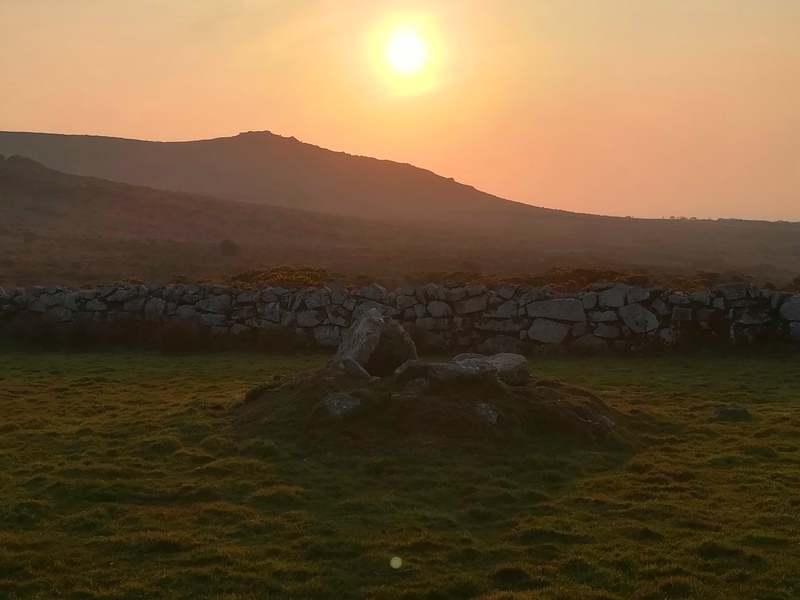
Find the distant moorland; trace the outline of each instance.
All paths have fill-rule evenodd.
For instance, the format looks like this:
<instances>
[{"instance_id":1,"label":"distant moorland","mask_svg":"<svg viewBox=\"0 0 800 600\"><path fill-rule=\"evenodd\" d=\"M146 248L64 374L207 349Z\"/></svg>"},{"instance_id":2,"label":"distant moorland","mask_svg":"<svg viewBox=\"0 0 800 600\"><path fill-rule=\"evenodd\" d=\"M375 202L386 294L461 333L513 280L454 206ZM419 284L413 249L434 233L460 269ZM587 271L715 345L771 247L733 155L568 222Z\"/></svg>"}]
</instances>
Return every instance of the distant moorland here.
<instances>
[{"instance_id":1,"label":"distant moorland","mask_svg":"<svg viewBox=\"0 0 800 600\"><path fill-rule=\"evenodd\" d=\"M543 272L556 267L615 269L654 275L738 277L785 286L800 274L800 223L728 220L644 219L606 217L545 209L500 199L415 167L333 152L267 133L247 133L233 138L181 143L160 143L95 137L0 133L0 154L11 157L0 161L0 285L99 283L126 277L161 283L176 277L199 279L288 264L312 265L352 277L396 280L425 271L470 271L509 277Z\"/></svg>"}]
</instances>

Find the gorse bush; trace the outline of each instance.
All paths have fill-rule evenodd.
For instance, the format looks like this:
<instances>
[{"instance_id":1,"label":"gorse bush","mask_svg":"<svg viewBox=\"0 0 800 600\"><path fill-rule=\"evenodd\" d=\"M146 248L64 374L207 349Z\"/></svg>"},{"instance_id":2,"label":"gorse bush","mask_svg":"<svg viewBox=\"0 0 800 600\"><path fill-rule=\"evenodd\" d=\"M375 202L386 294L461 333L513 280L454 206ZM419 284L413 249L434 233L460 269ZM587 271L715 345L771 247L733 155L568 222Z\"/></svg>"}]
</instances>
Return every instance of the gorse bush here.
<instances>
[{"instance_id":1,"label":"gorse bush","mask_svg":"<svg viewBox=\"0 0 800 600\"><path fill-rule=\"evenodd\" d=\"M252 288L271 285L280 286L298 286L302 287L321 286L343 277L330 273L326 269L304 266L280 266L275 268L253 270L235 275L228 280L229 284L239 287Z\"/></svg>"}]
</instances>

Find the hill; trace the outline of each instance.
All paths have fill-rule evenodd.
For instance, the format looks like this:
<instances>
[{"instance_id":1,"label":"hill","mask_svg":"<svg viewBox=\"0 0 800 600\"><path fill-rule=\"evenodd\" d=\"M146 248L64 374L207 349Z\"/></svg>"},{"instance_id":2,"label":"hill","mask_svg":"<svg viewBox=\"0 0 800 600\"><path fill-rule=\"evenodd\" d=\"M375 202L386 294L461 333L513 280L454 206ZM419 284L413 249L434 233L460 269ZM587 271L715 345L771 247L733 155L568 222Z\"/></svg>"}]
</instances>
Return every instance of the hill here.
<instances>
[{"instance_id":1,"label":"hill","mask_svg":"<svg viewBox=\"0 0 800 600\"><path fill-rule=\"evenodd\" d=\"M605 217L544 209L502 200L413 167L334 153L268 134L250 134L221 140L168 144L40 134L0 134L0 148L16 140L32 142L28 152L48 155L62 169L113 171L109 176L147 179L151 188L62 173L19 157L0 162L0 284L65 283L100 283L102 278L132 276L160 282L177 274L189 277L215 276L233 268L244 270L284 264L309 264L348 274L390 279L421 271L480 271L500 275L518 275L562 266L608 268L693 275L700 271L751 276L783 284L800 274L800 224L746 221L651 220ZM240 201L248 194L219 191L237 180L232 169L237 162L246 163L238 190L258 188L257 182L282 190L284 203L327 210L310 210ZM219 242L231 238L243 249L237 257L220 257ZM294 160L261 150L284 145L295 150ZM154 188L155 184L187 185L202 190L174 191ZM383 201L363 209L369 194ZM260 200L271 201L278 196L264 194ZM252 146L250 156L242 148Z\"/></svg>"},{"instance_id":2,"label":"hill","mask_svg":"<svg viewBox=\"0 0 800 600\"><path fill-rule=\"evenodd\" d=\"M168 190L188 192L253 203L292 207L337 214L412 222L430 222L480 218L497 215L553 212L501 199L411 165L335 152L266 132L249 132L234 137L187 142L153 142L103 137L0 132L0 154L25 156L64 172Z\"/></svg>"},{"instance_id":3,"label":"hill","mask_svg":"<svg viewBox=\"0 0 800 600\"><path fill-rule=\"evenodd\" d=\"M365 263L350 265L347 261L361 257L384 257L394 253L396 244L412 243L418 246L417 252L429 251L438 239L397 225L281 207L263 206L135 186L57 172L27 158L0 159L0 284L65 283L96 283L128 275L162 281L176 274L193 277L211 275L238 264L247 267L289 263L359 268ZM233 240L241 249L240 255L229 257L221 255L219 245L225 239Z\"/></svg>"}]
</instances>

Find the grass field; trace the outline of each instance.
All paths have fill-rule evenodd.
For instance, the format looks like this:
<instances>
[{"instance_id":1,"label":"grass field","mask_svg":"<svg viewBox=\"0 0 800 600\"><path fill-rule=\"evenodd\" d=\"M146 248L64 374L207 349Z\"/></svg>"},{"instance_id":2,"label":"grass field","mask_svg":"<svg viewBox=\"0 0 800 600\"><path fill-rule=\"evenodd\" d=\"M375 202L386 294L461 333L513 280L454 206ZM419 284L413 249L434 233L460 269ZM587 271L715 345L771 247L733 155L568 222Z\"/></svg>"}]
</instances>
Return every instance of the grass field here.
<instances>
[{"instance_id":1,"label":"grass field","mask_svg":"<svg viewBox=\"0 0 800 600\"><path fill-rule=\"evenodd\" d=\"M0 598L163 599L306 598L445 599L449 598L598 600L690 598L760 600L797 600L800 596L800 376L797 356L670 357L639 359L537 359L532 365L537 376L560 379L596 390L610 407L622 414L648 415L631 434L637 441L632 449L620 450L551 439L520 441L492 455L474 456L400 448L395 454L309 453L286 442L244 437L234 423L232 409L254 383L322 363L320 356L273 357L244 354L173 356L142 352L52 353L20 352L0 350ZM747 406L754 418L738 423L713 421L714 406ZM399 570L389 566L393 556L403 559Z\"/></svg>"}]
</instances>

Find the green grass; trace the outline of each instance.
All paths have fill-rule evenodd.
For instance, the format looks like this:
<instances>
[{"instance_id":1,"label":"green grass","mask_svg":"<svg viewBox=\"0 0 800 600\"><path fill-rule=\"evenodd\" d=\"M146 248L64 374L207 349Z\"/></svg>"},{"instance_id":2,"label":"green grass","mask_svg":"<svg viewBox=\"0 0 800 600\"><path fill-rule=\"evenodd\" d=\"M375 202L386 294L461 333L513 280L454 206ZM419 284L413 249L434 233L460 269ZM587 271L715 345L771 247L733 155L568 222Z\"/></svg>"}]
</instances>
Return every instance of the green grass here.
<instances>
[{"instance_id":1,"label":"green grass","mask_svg":"<svg viewBox=\"0 0 800 600\"><path fill-rule=\"evenodd\" d=\"M141 598L308 598L443 599L448 598L601 600L682 598L784 600L800 599L800 370L797 356L652 358L644 359L535 359L534 373L594 389L615 412L632 415L635 449L619 450L549 439L520 441L503 452L472 456L399 447L396 453L313 453L274 439L243 436L232 411L252 384L322 363L325 357L303 356L287 358L232 354L175 357L143 352L43 353L0 351L0 598L136 599ZM714 406L747 406L754 418L737 424L712 420ZM404 560L402 568L394 571L388 562L396 555Z\"/></svg>"}]
</instances>

